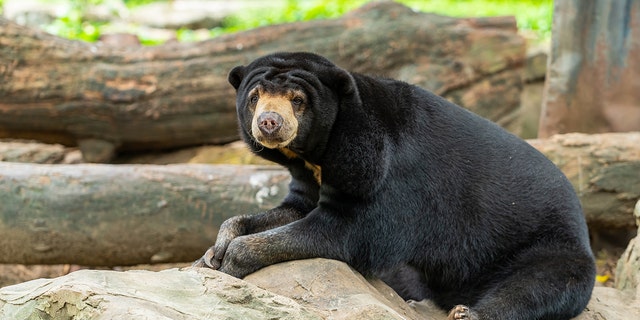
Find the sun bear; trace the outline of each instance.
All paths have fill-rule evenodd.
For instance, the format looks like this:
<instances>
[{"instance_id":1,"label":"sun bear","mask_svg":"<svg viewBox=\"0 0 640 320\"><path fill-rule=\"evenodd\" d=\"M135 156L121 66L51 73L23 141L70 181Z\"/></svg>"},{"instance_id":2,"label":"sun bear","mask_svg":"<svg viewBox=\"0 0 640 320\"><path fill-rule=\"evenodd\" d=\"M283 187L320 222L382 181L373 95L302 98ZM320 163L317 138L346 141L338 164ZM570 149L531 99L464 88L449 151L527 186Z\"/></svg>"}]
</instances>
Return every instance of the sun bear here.
<instances>
[{"instance_id":1,"label":"sun bear","mask_svg":"<svg viewBox=\"0 0 640 320\"><path fill-rule=\"evenodd\" d=\"M264 212L233 217L222 224L215 243L194 266L210 267L240 278L265 266L289 260L319 257L344 261L364 275L381 277L405 299L430 299L449 312L449 319L569 319L581 313L590 298L594 283L595 267L581 206L571 184L556 166L530 145L491 122L428 91L404 82L348 72L317 54L300 52L270 54L231 70L228 79L237 92L237 111L241 137L255 154L288 168L292 178L288 195L279 206Z\"/></svg>"}]
</instances>

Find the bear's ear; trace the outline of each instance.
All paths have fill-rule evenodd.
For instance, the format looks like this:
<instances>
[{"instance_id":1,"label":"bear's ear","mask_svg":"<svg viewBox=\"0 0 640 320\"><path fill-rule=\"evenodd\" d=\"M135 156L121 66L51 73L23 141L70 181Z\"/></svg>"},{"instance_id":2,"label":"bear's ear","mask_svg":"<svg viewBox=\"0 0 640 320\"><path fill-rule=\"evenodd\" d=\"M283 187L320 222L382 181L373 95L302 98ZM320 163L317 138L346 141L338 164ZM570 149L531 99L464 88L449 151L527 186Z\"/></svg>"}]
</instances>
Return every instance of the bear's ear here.
<instances>
[{"instance_id":1,"label":"bear's ear","mask_svg":"<svg viewBox=\"0 0 640 320\"><path fill-rule=\"evenodd\" d=\"M237 90L239 87L244 77L245 73L245 67L243 66L236 66L229 72L228 77L228 82Z\"/></svg>"},{"instance_id":2,"label":"bear's ear","mask_svg":"<svg viewBox=\"0 0 640 320\"><path fill-rule=\"evenodd\" d=\"M355 80L353 76L347 71L343 69L339 68L332 68L331 77L332 82L335 90L339 93L344 97L350 97L359 100L359 94L357 85Z\"/></svg>"}]
</instances>

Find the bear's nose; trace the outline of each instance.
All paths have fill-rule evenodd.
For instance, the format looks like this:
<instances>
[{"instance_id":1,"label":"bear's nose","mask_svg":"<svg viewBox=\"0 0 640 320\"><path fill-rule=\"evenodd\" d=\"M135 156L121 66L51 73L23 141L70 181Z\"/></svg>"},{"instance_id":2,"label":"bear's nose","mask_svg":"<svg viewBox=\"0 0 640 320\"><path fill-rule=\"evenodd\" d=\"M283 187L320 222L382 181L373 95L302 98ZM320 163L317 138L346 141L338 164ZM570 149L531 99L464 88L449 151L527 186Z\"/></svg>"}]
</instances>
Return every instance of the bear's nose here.
<instances>
[{"instance_id":1,"label":"bear's nose","mask_svg":"<svg viewBox=\"0 0 640 320\"><path fill-rule=\"evenodd\" d=\"M270 112L264 112L260 114L257 120L259 129L263 134L268 135L272 134L278 130L282 125L283 119L278 113L269 111Z\"/></svg>"}]
</instances>

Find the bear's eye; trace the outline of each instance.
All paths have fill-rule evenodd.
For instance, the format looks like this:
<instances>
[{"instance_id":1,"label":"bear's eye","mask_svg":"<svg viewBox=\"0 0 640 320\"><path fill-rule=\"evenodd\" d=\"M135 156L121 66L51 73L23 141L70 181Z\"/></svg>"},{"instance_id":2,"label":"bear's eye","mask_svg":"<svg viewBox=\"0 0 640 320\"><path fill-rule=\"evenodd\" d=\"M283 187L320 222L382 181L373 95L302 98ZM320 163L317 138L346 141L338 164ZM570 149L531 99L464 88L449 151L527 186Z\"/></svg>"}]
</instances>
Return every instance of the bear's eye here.
<instances>
[{"instance_id":1,"label":"bear's eye","mask_svg":"<svg viewBox=\"0 0 640 320\"><path fill-rule=\"evenodd\" d=\"M304 99L301 97L294 97L291 101L293 105L297 107L297 106L301 106L304 102Z\"/></svg>"},{"instance_id":2,"label":"bear's eye","mask_svg":"<svg viewBox=\"0 0 640 320\"><path fill-rule=\"evenodd\" d=\"M251 96L250 95L249 100L250 104L255 104L257 103L259 99L258 95L255 95L255 94Z\"/></svg>"}]
</instances>

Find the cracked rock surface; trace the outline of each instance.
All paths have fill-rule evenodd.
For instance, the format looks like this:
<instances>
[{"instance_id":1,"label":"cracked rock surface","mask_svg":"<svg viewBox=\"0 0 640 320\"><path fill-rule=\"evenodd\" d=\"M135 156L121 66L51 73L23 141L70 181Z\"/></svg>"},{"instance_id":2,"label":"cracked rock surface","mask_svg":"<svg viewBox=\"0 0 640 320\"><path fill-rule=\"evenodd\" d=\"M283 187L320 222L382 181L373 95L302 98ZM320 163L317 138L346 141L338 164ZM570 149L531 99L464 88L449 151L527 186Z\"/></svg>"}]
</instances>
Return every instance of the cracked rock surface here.
<instances>
[{"instance_id":1,"label":"cracked rock surface","mask_svg":"<svg viewBox=\"0 0 640 320\"><path fill-rule=\"evenodd\" d=\"M58 278L34 280L0 289L0 319L237 319L445 319L446 315L427 301L405 303L396 293L379 280L365 278L342 262L323 259L312 259L287 262L267 267L240 280L214 270L189 268L158 271L132 271L80 270ZM580 320L599 319L611 320L638 319L640 315L634 296L612 288L596 287L592 299L585 312L576 319Z\"/></svg>"}]
</instances>

